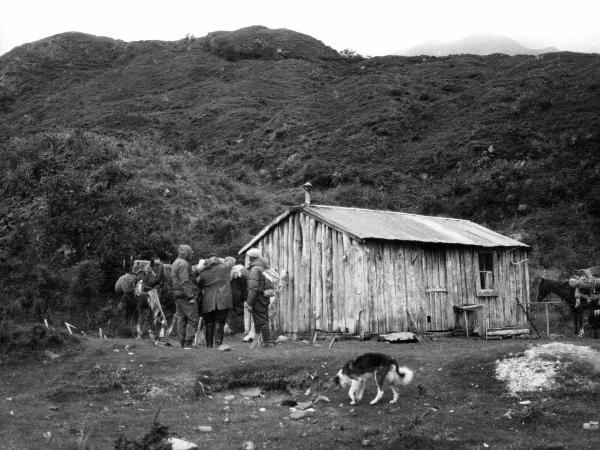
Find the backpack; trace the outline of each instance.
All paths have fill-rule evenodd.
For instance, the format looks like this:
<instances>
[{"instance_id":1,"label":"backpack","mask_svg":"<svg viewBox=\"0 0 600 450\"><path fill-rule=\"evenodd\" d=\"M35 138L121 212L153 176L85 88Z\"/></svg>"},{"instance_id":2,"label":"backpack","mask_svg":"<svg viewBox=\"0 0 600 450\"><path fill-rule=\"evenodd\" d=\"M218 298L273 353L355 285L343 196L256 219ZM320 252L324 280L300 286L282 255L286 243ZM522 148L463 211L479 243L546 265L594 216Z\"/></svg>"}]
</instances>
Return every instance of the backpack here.
<instances>
[{"instance_id":1,"label":"backpack","mask_svg":"<svg viewBox=\"0 0 600 450\"><path fill-rule=\"evenodd\" d=\"M267 297L274 297L279 289L279 282L280 278L279 274L275 269L271 268L266 268L262 273L262 288L263 294Z\"/></svg>"}]
</instances>

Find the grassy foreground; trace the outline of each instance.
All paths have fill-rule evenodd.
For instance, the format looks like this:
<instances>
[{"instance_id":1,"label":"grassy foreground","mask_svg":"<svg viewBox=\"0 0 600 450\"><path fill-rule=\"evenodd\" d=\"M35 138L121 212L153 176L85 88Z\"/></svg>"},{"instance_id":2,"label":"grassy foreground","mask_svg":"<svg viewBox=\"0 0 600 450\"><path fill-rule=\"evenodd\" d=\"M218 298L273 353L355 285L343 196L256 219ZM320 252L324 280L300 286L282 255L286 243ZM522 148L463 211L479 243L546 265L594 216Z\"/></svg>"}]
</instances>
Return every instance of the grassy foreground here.
<instances>
[{"instance_id":1,"label":"grassy foreground","mask_svg":"<svg viewBox=\"0 0 600 450\"><path fill-rule=\"evenodd\" d=\"M174 433L197 444L200 448L223 449L241 448L244 442L251 441L259 448L398 448L416 449L481 448L600 448L600 431L584 430L582 423L599 419L600 392L569 384L564 389L518 397L509 395L504 383L494 379L495 361L549 341L525 340L485 341L474 338L438 338L412 344L388 344L376 342L337 342L330 351L328 341L283 343L277 349L250 349L238 339L229 338L225 341L234 348L231 352L154 347L149 342L120 339L88 339L56 353L17 359L8 356L0 361L0 448L15 449L61 448L113 448L118 436L138 439L149 431L155 416ZM387 391L382 403L373 407L367 403L375 396L372 381L361 404L351 407L346 391L336 390L328 381L346 360L368 351L388 352L416 372L413 384L402 390L398 404L388 405L391 393ZM293 399L301 402L312 399L318 393L330 399L314 404L314 412L299 420L290 418L290 408L281 405L282 400ZM600 350L600 340L582 339L568 342ZM261 386L263 393L258 397L253 385ZM211 427L210 431L201 431L200 427ZM530 399L529 405L519 404Z\"/></svg>"}]
</instances>

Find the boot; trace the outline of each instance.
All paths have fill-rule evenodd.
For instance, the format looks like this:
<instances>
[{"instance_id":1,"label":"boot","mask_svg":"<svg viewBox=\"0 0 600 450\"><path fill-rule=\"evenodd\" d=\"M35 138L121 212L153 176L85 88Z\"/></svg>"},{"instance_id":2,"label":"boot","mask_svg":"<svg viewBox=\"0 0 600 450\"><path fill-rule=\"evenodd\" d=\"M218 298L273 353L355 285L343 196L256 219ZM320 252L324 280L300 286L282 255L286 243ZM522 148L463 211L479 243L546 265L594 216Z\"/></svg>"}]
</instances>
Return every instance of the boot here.
<instances>
[{"instance_id":1,"label":"boot","mask_svg":"<svg viewBox=\"0 0 600 450\"><path fill-rule=\"evenodd\" d=\"M208 348L212 348L213 346L215 328L215 324L216 323L212 322L210 323L206 323L205 328L205 333L206 347Z\"/></svg>"},{"instance_id":2,"label":"boot","mask_svg":"<svg viewBox=\"0 0 600 450\"><path fill-rule=\"evenodd\" d=\"M215 344L218 348L223 342L224 336L224 327L222 323L217 322L215 328Z\"/></svg>"}]
</instances>

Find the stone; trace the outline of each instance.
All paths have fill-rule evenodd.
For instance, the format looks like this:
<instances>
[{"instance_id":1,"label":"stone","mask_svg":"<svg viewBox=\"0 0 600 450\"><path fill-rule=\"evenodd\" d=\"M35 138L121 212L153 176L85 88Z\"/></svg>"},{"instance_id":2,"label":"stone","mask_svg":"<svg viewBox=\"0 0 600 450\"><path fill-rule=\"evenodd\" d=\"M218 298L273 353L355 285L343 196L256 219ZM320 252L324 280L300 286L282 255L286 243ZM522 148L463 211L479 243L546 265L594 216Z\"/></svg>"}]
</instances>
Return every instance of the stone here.
<instances>
[{"instance_id":1,"label":"stone","mask_svg":"<svg viewBox=\"0 0 600 450\"><path fill-rule=\"evenodd\" d=\"M305 402L300 402L295 405L295 407L299 410L305 410L311 407L313 403L312 401L307 401Z\"/></svg>"},{"instance_id":2,"label":"stone","mask_svg":"<svg viewBox=\"0 0 600 450\"><path fill-rule=\"evenodd\" d=\"M320 402L325 402L329 403L330 401L331 400L327 397L320 395L313 401L313 404L316 404Z\"/></svg>"},{"instance_id":3,"label":"stone","mask_svg":"<svg viewBox=\"0 0 600 450\"><path fill-rule=\"evenodd\" d=\"M174 437L172 437L167 440L167 443L171 444L172 450L194 450L199 449L197 445L189 441Z\"/></svg>"},{"instance_id":4,"label":"stone","mask_svg":"<svg viewBox=\"0 0 600 450\"><path fill-rule=\"evenodd\" d=\"M224 352L227 351L232 351L232 347L228 345L224 344L222 344L217 347L217 350Z\"/></svg>"},{"instance_id":5,"label":"stone","mask_svg":"<svg viewBox=\"0 0 600 450\"><path fill-rule=\"evenodd\" d=\"M213 431L212 426L208 425L201 425L197 427L198 430L202 432L211 432Z\"/></svg>"},{"instance_id":6,"label":"stone","mask_svg":"<svg viewBox=\"0 0 600 450\"><path fill-rule=\"evenodd\" d=\"M290 416L291 419L298 420L303 418L306 417L311 414L313 410L311 411L310 409L307 409L303 410L299 410L291 413Z\"/></svg>"},{"instance_id":7,"label":"stone","mask_svg":"<svg viewBox=\"0 0 600 450\"><path fill-rule=\"evenodd\" d=\"M259 387L252 387L254 388L250 388L242 389L240 392L241 395L247 397L258 397L262 394L262 389Z\"/></svg>"}]
</instances>

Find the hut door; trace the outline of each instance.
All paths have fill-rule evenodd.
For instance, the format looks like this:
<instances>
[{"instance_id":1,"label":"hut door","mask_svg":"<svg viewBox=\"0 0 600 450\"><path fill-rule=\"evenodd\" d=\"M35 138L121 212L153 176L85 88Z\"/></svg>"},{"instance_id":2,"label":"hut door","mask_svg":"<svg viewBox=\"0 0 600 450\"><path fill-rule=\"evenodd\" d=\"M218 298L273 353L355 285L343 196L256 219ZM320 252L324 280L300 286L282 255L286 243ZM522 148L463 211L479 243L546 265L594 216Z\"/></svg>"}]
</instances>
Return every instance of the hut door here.
<instances>
[{"instance_id":1,"label":"hut door","mask_svg":"<svg viewBox=\"0 0 600 450\"><path fill-rule=\"evenodd\" d=\"M425 329L428 331L440 331L450 329L450 324L446 313L447 309L448 296L446 274L446 258L444 250L427 250L424 252L423 267L423 278L425 282L425 298L426 302L425 307Z\"/></svg>"}]
</instances>

